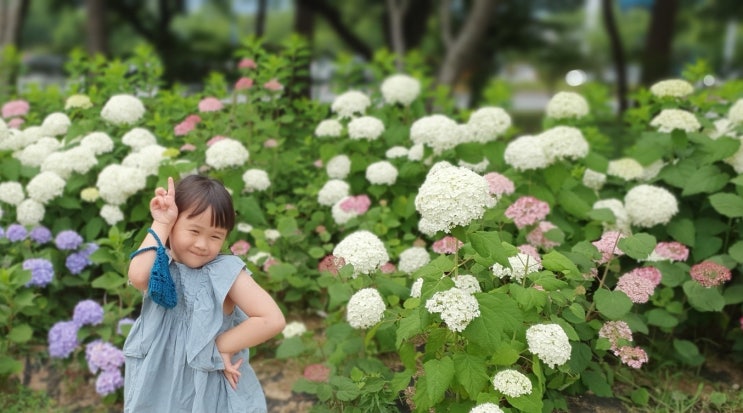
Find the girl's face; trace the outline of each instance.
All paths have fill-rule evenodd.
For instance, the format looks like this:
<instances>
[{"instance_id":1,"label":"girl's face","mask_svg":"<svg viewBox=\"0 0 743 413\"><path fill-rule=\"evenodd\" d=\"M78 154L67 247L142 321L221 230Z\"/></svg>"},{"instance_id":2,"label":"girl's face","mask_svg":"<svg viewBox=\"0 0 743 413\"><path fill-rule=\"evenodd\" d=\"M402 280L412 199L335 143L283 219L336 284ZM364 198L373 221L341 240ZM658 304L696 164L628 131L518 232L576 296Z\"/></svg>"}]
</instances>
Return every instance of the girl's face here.
<instances>
[{"instance_id":1,"label":"girl's face","mask_svg":"<svg viewBox=\"0 0 743 413\"><path fill-rule=\"evenodd\" d=\"M181 212L171 232L169 240L172 256L175 261L186 265L191 268L198 268L215 259L220 252L228 233L226 229L211 226L211 208L207 208L203 213L193 217L189 217L189 211Z\"/></svg>"}]
</instances>

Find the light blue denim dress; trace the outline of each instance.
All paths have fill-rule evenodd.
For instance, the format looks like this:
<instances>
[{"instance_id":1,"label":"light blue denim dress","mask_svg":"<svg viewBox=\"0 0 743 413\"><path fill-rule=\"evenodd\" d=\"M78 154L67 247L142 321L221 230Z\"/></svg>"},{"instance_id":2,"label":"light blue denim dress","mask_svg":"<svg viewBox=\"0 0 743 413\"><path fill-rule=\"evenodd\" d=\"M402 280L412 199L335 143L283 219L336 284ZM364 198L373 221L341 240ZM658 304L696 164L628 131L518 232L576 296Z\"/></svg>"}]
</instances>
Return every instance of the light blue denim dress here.
<instances>
[{"instance_id":1,"label":"light blue denim dress","mask_svg":"<svg viewBox=\"0 0 743 413\"><path fill-rule=\"evenodd\" d=\"M221 255L198 270L170 260L169 270L176 286L178 301L174 308L167 309L155 303L145 293L141 314L132 327L123 348L126 359L125 368L124 409L125 413L163 413L174 412L205 413L267 413L265 394L249 362L247 349L242 351L232 359L243 358L237 390L233 390L222 372L224 365L215 343L218 335L248 318L237 306L231 315L223 315L223 303L229 290L245 265L238 256Z\"/></svg>"}]
</instances>

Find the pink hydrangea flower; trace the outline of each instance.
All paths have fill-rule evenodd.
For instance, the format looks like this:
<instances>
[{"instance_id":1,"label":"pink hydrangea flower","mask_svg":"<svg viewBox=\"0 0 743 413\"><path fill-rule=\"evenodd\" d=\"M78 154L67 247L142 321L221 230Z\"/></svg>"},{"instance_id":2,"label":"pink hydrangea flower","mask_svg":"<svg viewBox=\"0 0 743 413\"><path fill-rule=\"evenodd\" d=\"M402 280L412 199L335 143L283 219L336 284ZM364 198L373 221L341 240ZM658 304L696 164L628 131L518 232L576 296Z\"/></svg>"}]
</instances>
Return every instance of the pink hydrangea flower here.
<instances>
[{"instance_id":1,"label":"pink hydrangea flower","mask_svg":"<svg viewBox=\"0 0 743 413\"><path fill-rule=\"evenodd\" d=\"M316 168L322 168L323 166L323 161L320 159L318 159L314 161L313 164Z\"/></svg>"},{"instance_id":2,"label":"pink hydrangea flower","mask_svg":"<svg viewBox=\"0 0 743 413\"><path fill-rule=\"evenodd\" d=\"M325 256L318 264L318 270L321 272L325 271L330 273L333 275L337 275L339 271L345 264L345 259L341 257L337 257L331 254Z\"/></svg>"},{"instance_id":3,"label":"pink hydrangea flower","mask_svg":"<svg viewBox=\"0 0 743 413\"><path fill-rule=\"evenodd\" d=\"M199 102L198 108L200 112L212 112L221 110L224 106L222 102L218 99L214 97L206 97Z\"/></svg>"},{"instance_id":4,"label":"pink hydrangea flower","mask_svg":"<svg viewBox=\"0 0 743 413\"><path fill-rule=\"evenodd\" d=\"M457 252L463 245L461 241L452 236L446 236L441 239L436 241L432 245L432 250L437 253L442 254L453 254Z\"/></svg>"},{"instance_id":5,"label":"pink hydrangea flower","mask_svg":"<svg viewBox=\"0 0 743 413\"><path fill-rule=\"evenodd\" d=\"M558 227L548 221L541 221L535 228L526 235L526 239L528 243L538 248L540 247L544 249L549 249L559 245L559 243L548 239L545 237L545 233Z\"/></svg>"},{"instance_id":6,"label":"pink hydrangea flower","mask_svg":"<svg viewBox=\"0 0 743 413\"><path fill-rule=\"evenodd\" d=\"M175 136L183 136L187 134L193 130L195 128L196 124L185 120L175 126L174 128L174 132Z\"/></svg>"},{"instance_id":7,"label":"pink hydrangea flower","mask_svg":"<svg viewBox=\"0 0 743 413\"><path fill-rule=\"evenodd\" d=\"M270 138L265 141L263 145L266 148L274 148L278 146L278 142L276 139L272 138Z\"/></svg>"},{"instance_id":8,"label":"pink hydrangea flower","mask_svg":"<svg viewBox=\"0 0 743 413\"><path fill-rule=\"evenodd\" d=\"M16 118L13 118L7 122L8 127L18 129L24 122L25 124L25 119L18 117L14 117Z\"/></svg>"},{"instance_id":9,"label":"pink hydrangea flower","mask_svg":"<svg viewBox=\"0 0 743 413\"><path fill-rule=\"evenodd\" d=\"M30 107L29 103L25 100L15 100L6 102L1 108L2 117L7 119L13 117L18 117L27 115L29 111Z\"/></svg>"},{"instance_id":10,"label":"pink hydrangea flower","mask_svg":"<svg viewBox=\"0 0 743 413\"><path fill-rule=\"evenodd\" d=\"M527 244L523 244L518 247L520 253L526 254L535 259L537 264L541 265L541 257L537 250L534 246Z\"/></svg>"},{"instance_id":11,"label":"pink hydrangea flower","mask_svg":"<svg viewBox=\"0 0 743 413\"><path fill-rule=\"evenodd\" d=\"M231 252L235 255L246 255L249 251L251 247L250 243L244 240L237 240L230 248Z\"/></svg>"},{"instance_id":12,"label":"pink hydrangea flower","mask_svg":"<svg viewBox=\"0 0 743 413\"><path fill-rule=\"evenodd\" d=\"M633 335L629 325L624 321L618 320L616 321L607 321L601 328L598 333L599 337L608 339L611 344L611 349L615 355L619 356L619 349L622 342L633 342Z\"/></svg>"},{"instance_id":13,"label":"pink hydrangea flower","mask_svg":"<svg viewBox=\"0 0 743 413\"><path fill-rule=\"evenodd\" d=\"M608 263L615 255L620 256L625 254L618 247L618 243L620 239L625 238L625 235L617 231L608 231L603 233L600 240L591 243L601 252L602 258L597 262L600 264Z\"/></svg>"},{"instance_id":14,"label":"pink hydrangea flower","mask_svg":"<svg viewBox=\"0 0 743 413\"><path fill-rule=\"evenodd\" d=\"M330 374L330 368L322 364L311 364L306 366L303 373L303 377L308 380L314 382L327 382L329 378Z\"/></svg>"},{"instance_id":15,"label":"pink hydrangea flower","mask_svg":"<svg viewBox=\"0 0 743 413\"><path fill-rule=\"evenodd\" d=\"M522 196L507 208L505 212L505 216L513 220L516 226L520 229L526 226L534 224L544 219L550 211L549 204L534 197L530 196Z\"/></svg>"},{"instance_id":16,"label":"pink hydrangea flower","mask_svg":"<svg viewBox=\"0 0 743 413\"><path fill-rule=\"evenodd\" d=\"M652 267L639 267L629 272L637 275L641 277L647 278L649 280L653 283L654 287L657 287L660 283L662 278L662 274L658 268Z\"/></svg>"},{"instance_id":17,"label":"pink hydrangea flower","mask_svg":"<svg viewBox=\"0 0 743 413\"><path fill-rule=\"evenodd\" d=\"M648 362L649 359L647 353L643 349L639 347L623 346L618 351L618 355L623 363L633 368L637 369L641 368L644 363Z\"/></svg>"},{"instance_id":18,"label":"pink hydrangea flower","mask_svg":"<svg viewBox=\"0 0 743 413\"><path fill-rule=\"evenodd\" d=\"M234 88L237 90L245 90L249 89L253 86L254 82L253 79L246 77L242 77L236 81Z\"/></svg>"},{"instance_id":19,"label":"pink hydrangea flower","mask_svg":"<svg viewBox=\"0 0 743 413\"><path fill-rule=\"evenodd\" d=\"M380 271L385 274L389 274L395 272L396 268L395 264L391 262L387 262L387 263L381 265L380 267Z\"/></svg>"},{"instance_id":20,"label":"pink hydrangea flower","mask_svg":"<svg viewBox=\"0 0 743 413\"><path fill-rule=\"evenodd\" d=\"M283 89L283 86L275 77L267 82L263 85L264 88L270 91L279 91Z\"/></svg>"},{"instance_id":21,"label":"pink hydrangea flower","mask_svg":"<svg viewBox=\"0 0 743 413\"><path fill-rule=\"evenodd\" d=\"M269 257L263 264L262 269L264 272L268 272L271 266L272 266L278 263L279 261L272 257Z\"/></svg>"},{"instance_id":22,"label":"pink hydrangea flower","mask_svg":"<svg viewBox=\"0 0 743 413\"><path fill-rule=\"evenodd\" d=\"M207 141L206 145L209 146L213 145L213 144L226 138L225 136L217 135Z\"/></svg>"},{"instance_id":23,"label":"pink hydrangea flower","mask_svg":"<svg viewBox=\"0 0 743 413\"><path fill-rule=\"evenodd\" d=\"M349 212L353 211L360 215L361 215L368 211L371 204L371 202L368 196L363 194L361 195L348 197L339 204L340 208L345 212Z\"/></svg>"},{"instance_id":24,"label":"pink hydrangea flower","mask_svg":"<svg viewBox=\"0 0 743 413\"><path fill-rule=\"evenodd\" d=\"M633 303L646 303L654 292L655 286L651 280L635 273L629 272L621 276L617 282L615 289L624 292L630 299Z\"/></svg>"},{"instance_id":25,"label":"pink hydrangea flower","mask_svg":"<svg viewBox=\"0 0 743 413\"><path fill-rule=\"evenodd\" d=\"M514 184L509 178L496 172L490 172L483 175L489 186L489 190L490 194L495 196L499 198L503 195L508 195L512 194L515 190Z\"/></svg>"},{"instance_id":26,"label":"pink hydrangea flower","mask_svg":"<svg viewBox=\"0 0 743 413\"><path fill-rule=\"evenodd\" d=\"M180 148L180 151L189 152L196 150L196 146L192 144L188 143L185 143L187 144L183 144Z\"/></svg>"},{"instance_id":27,"label":"pink hydrangea flower","mask_svg":"<svg viewBox=\"0 0 743 413\"><path fill-rule=\"evenodd\" d=\"M186 122L190 122L196 124L200 122L202 120L200 116L196 114L192 114L188 116L187 116L184 121Z\"/></svg>"},{"instance_id":28,"label":"pink hydrangea flower","mask_svg":"<svg viewBox=\"0 0 743 413\"><path fill-rule=\"evenodd\" d=\"M710 261L704 261L691 267L690 272L691 277L701 285L707 288L720 285L731 279L731 273L728 268L720 264Z\"/></svg>"},{"instance_id":29,"label":"pink hydrangea flower","mask_svg":"<svg viewBox=\"0 0 743 413\"><path fill-rule=\"evenodd\" d=\"M252 59L246 58L242 58L238 64L238 68L243 69L253 69L257 68L257 66L256 62Z\"/></svg>"}]
</instances>

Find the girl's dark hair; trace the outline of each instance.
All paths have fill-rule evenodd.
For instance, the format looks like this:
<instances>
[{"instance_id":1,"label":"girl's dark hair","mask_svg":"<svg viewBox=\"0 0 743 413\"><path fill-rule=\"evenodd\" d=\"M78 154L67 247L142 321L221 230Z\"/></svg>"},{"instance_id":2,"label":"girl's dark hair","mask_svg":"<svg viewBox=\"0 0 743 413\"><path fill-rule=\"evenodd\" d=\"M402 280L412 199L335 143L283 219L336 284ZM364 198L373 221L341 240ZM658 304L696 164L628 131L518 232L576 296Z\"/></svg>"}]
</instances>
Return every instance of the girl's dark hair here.
<instances>
[{"instance_id":1,"label":"girl's dark hair","mask_svg":"<svg viewBox=\"0 0 743 413\"><path fill-rule=\"evenodd\" d=\"M222 183L215 179L200 175L189 175L180 180L175 187L175 202L178 209L179 213L189 211L189 218L199 215L211 207L211 225L231 231L234 227L235 223L235 212L232 197Z\"/></svg>"}]
</instances>

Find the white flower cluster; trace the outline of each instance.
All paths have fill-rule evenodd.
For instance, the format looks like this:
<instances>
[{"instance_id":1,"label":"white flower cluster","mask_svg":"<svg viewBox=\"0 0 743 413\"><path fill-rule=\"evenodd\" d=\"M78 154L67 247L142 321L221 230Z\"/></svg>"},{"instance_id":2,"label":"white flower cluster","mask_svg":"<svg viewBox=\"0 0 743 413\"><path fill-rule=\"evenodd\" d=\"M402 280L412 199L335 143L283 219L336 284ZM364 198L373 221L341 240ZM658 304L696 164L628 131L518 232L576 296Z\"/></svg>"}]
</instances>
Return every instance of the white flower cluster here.
<instances>
[{"instance_id":1,"label":"white flower cluster","mask_svg":"<svg viewBox=\"0 0 743 413\"><path fill-rule=\"evenodd\" d=\"M339 121L335 119L327 119L320 122L316 127L314 132L317 137L340 137L342 133L343 129L343 125Z\"/></svg>"},{"instance_id":2,"label":"white flower cluster","mask_svg":"<svg viewBox=\"0 0 743 413\"><path fill-rule=\"evenodd\" d=\"M130 130L122 136L122 143L130 147L135 151L147 146L157 144L156 137L147 129L139 127Z\"/></svg>"},{"instance_id":3,"label":"white flower cluster","mask_svg":"<svg viewBox=\"0 0 743 413\"><path fill-rule=\"evenodd\" d=\"M630 220L626 210L622 201L614 198L610 198L608 199L598 200L593 205L592 209L609 209L613 214L615 219L614 223L603 222L604 230L616 230L624 234L630 234Z\"/></svg>"},{"instance_id":4,"label":"white flower cluster","mask_svg":"<svg viewBox=\"0 0 743 413\"><path fill-rule=\"evenodd\" d=\"M479 304L476 298L472 294L455 287L445 291L440 291L435 293L431 298L426 301L425 307L431 313L439 313L441 318L450 330L456 332L461 332L468 326L471 321L480 316Z\"/></svg>"},{"instance_id":5,"label":"white flower cluster","mask_svg":"<svg viewBox=\"0 0 743 413\"><path fill-rule=\"evenodd\" d=\"M401 74L396 74L387 77L381 84L381 92L386 103L393 105L398 103L404 106L408 106L419 96L421 88L420 82L417 79L407 75Z\"/></svg>"},{"instance_id":6,"label":"white flower cluster","mask_svg":"<svg viewBox=\"0 0 743 413\"><path fill-rule=\"evenodd\" d=\"M410 293L411 297L416 298L420 298L422 293L422 286L424 281L423 278L417 278L411 286L411 290Z\"/></svg>"},{"instance_id":7,"label":"white flower cluster","mask_svg":"<svg viewBox=\"0 0 743 413\"><path fill-rule=\"evenodd\" d=\"M110 97L101 110L101 117L105 120L113 124L118 125L134 124L142 118L145 112L145 108L142 102L135 96L128 94L118 94Z\"/></svg>"},{"instance_id":8,"label":"white flower cluster","mask_svg":"<svg viewBox=\"0 0 743 413\"><path fill-rule=\"evenodd\" d=\"M16 206L22 202L25 198L25 194L22 186L19 182L13 181L6 182L0 182L0 202L6 203L10 205Z\"/></svg>"},{"instance_id":9,"label":"white flower cluster","mask_svg":"<svg viewBox=\"0 0 743 413\"><path fill-rule=\"evenodd\" d=\"M650 92L657 97L684 97L694 92L694 89L691 83L682 79L668 79L666 80L658 81L649 88Z\"/></svg>"},{"instance_id":10,"label":"white flower cluster","mask_svg":"<svg viewBox=\"0 0 743 413\"><path fill-rule=\"evenodd\" d=\"M507 369L497 372L492 380L494 389L507 396L512 397L519 397L523 395L530 394L532 391L532 384L528 377L518 371L511 369Z\"/></svg>"},{"instance_id":11,"label":"white flower cluster","mask_svg":"<svg viewBox=\"0 0 743 413\"><path fill-rule=\"evenodd\" d=\"M306 326L303 322L299 321L292 321L287 323L282 331L283 338L288 338L300 336L304 334L307 330Z\"/></svg>"},{"instance_id":12,"label":"white flower cluster","mask_svg":"<svg viewBox=\"0 0 743 413\"><path fill-rule=\"evenodd\" d=\"M736 125L743 124L743 98L738 100L728 109L727 119L732 123Z\"/></svg>"},{"instance_id":13,"label":"white flower cluster","mask_svg":"<svg viewBox=\"0 0 743 413\"><path fill-rule=\"evenodd\" d=\"M124 216L121 210L118 205L105 204L100 211L100 215L106 222L108 224L112 226L124 220Z\"/></svg>"},{"instance_id":14,"label":"white flower cluster","mask_svg":"<svg viewBox=\"0 0 743 413\"><path fill-rule=\"evenodd\" d=\"M331 208L331 214L335 223L338 225L343 225L355 217L359 216L359 213L354 209L348 210L350 211L346 211L340 206L344 201L351 198L350 195L349 197L345 197L335 203Z\"/></svg>"},{"instance_id":15,"label":"white flower cluster","mask_svg":"<svg viewBox=\"0 0 743 413\"><path fill-rule=\"evenodd\" d=\"M493 403L487 402L485 403L479 404L473 407L468 413L504 413L502 409L497 405Z\"/></svg>"},{"instance_id":16,"label":"white flower cluster","mask_svg":"<svg viewBox=\"0 0 743 413\"><path fill-rule=\"evenodd\" d=\"M554 119L579 118L586 116L589 112L589 107L588 103L584 97L578 93L566 91L561 91L552 96L546 107L546 117Z\"/></svg>"},{"instance_id":17,"label":"white flower cluster","mask_svg":"<svg viewBox=\"0 0 743 413\"><path fill-rule=\"evenodd\" d=\"M0 150L16 151L24 147L24 137L23 133L15 129L6 130L5 137L0 137Z\"/></svg>"},{"instance_id":18,"label":"white flower cluster","mask_svg":"<svg viewBox=\"0 0 743 413\"><path fill-rule=\"evenodd\" d=\"M50 153L43 161L40 166L41 171L49 171L54 172L64 179L68 179L72 172L76 172L84 174L97 165L98 161L93 151L86 147L80 146L76 146L64 151Z\"/></svg>"},{"instance_id":19,"label":"white flower cluster","mask_svg":"<svg viewBox=\"0 0 743 413\"><path fill-rule=\"evenodd\" d=\"M46 116L42 123L41 128L42 132L44 136L57 136L66 134L68 129L71 124L69 117L65 114L61 112L55 112Z\"/></svg>"},{"instance_id":20,"label":"white flower cluster","mask_svg":"<svg viewBox=\"0 0 743 413\"><path fill-rule=\"evenodd\" d=\"M470 170L479 174L484 173L487 169L490 163L487 158L483 158L483 160L477 163L471 163L461 160L457 161L458 166L466 168Z\"/></svg>"},{"instance_id":21,"label":"white flower cluster","mask_svg":"<svg viewBox=\"0 0 743 413\"><path fill-rule=\"evenodd\" d=\"M393 164L386 160L382 160L373 163L367 166L365 177L371 184L382 185L394 185L398 176L398 170Z\"/></svg>"},{"instance_id":22,"label":"white flower cluster","mask_svg":"<svg viewBox=\"0 0 743 413\"><path fill-rule=\"evenodd\" d=\"M429 263L431 259L428 250L422 247L414 246L401 252L399 256L398 270L399 270L407 274L411 274L425 265Z\"/></svg>"},{"instance_id":23,"label":"white flower cluster","mask_svg":"<svg viewBox=\"0 0 743 413\"><path fill-rule=\"evenodd\" d=\"M406 148L402 146L394 146L390 148L385 152L385 157L389 159L393 159L407 157L409 152L408 148Z\"/></svg>"},{"instance_id":24,"label":"white flower cluster","mask_svg":"<svg viewBox=\"0 0 743 413\"><path fill-rule=\"evenodd\" d=\"M331 179L345 179L348 175L350 173L351 161L347 155L342 154L335 156L329 160L326 166L326 171L328 175Z\"/></svg>"},{"instance_id":25,"label":"white flower cluster","mask_svg":"<svg viewBox=\"0 0 743 413\"><path fill-rule=\"evenodd\" d=\"M644 167L639 162L632 158L627 157L609 161L607 169L607 175L618 177L628 181L635 180L641 178L644 173Z\"/></svg>"},{"instance_id":26,"label":"white flower cluster","mask_svg":"<svg viewBox=\"0 0 743 413\"><path fill-rule=\"evenodd\" d=\"M264 237L269 244L274 244L280 237L281 239L281 232L276 229L270 228L264 230Z\"/></svg>"},{"instance_id":27,"label":"white flower cluster","mask_svg":"<svg viewBox=\"0 0 743 413\"><path fill-rule=\"evenodd\" d=\"M350 186L347 182L339 179L331 179L325 183L318 193L318 204L326 206L331 206L347 196L349 196Z\"/></svg>"},{"instance_id":28,"label":"white flower cluster","mask_svg":"<svg viewBox=\"0 0 743 413\"><path fill-rule=\"evenodd\" d=\"M589 146L580 129L574 127L564 126L556 126L541 133L538 137L542 142L542 147L550 163L559 160L575 160L584 158L589 153Z\"/></svg>"},{"instance_id":29,"label":"white flower cluster","mask_svg":"<svg viewBox=\"0 0 743 413\"><path fill-rule=\"evenodd\" d=\"M85 95L75 94L68 97L65 102L65 110L73 109L74 108L85 109L92 108L93 104L89 97Z\"/></svg>"},{"instance_id":30,"label":"white flower cluster","mask_svg":"<svg viewBox=\"0 0 743 413\"><path fill-rule=\"evenodd\" d=\"M45 172L41 172L32 178L26 185L26 190L29 198L45 205L50 201L63 193L66 181L54 172L47 171Z\"/></svg>"},{"instance_id":31,"label":"white flower cluster","mask_svg":"<svg viewBox=\"0 0 743 413\"><path fill-rule=\"evenodd\" d=\"M410 138L414 144L422 144L432 148L435 154L440 154L446 150L453 148L460 143L461 130L459 125L453 120L444 115L437 114L420 118L413 123L410 130Z\"/></svg>"},{"instance_id":32,"label":"white flower cluster","mask_svg":"<svg viewBox=\"0 0 743 413\"><path fill-rule=\"evenodd\" d=\"M506 111L499 107L482 107L471 113L466 125L467 131L464 135L463 141L467 141L485 143L495 140L506 132L512 123L511 117Z\"/></svg>"},{"instance_id":33,"label":"white flower cluster","mask_svg":"<svg viewBox=\"0 0 743 413\"><path fill-rule=\"evenodd\" d=\"M629 190L626 194L624 200L624 204L631 223L636 226L640 227L649 228L658 224L667 224L678 211L678 203L673 194L664 188L651 185L638 185Z\"/></svg>"},{"instance_id":34,"label":"white flower cluster","mask_svg":"<svg viewBox=\"0 0 743 413\"><path fill-rule=\"evenodd\" d=\"M415 198L415 208L421 215L418 228L425 234L432 235L439 231L449 232L453 227L467 225L473 220L482 218L486 210L495 204L495 200L490 196L488 183L482 176L465 168L454 166L445 161L435 164L429 171Z\"/></svg>"},{"instance_id":35,"label":"white flower cluster","mask_svg":"<svg viewBox=\"0 0 743 413\"><path fill-rule=\"evenodd\" d=\"M335 98L331 105L331 111L337 114L339 118L352 118L358 114L363 115L368 107L370 106L371 102L368 96L362 92L354 90L350 90L340 95Z\"/></svg>"},{"instance_id":36,"label":"white flower cluster","mask_svg":"<svg viewBox=\"0 0 743 413\"><path fill-rule=\"evenodd\" d=\"M161 162L165 159L164 155L166 148L156 144L152 144L132 152L122 160L122 165L139 169L147 176L157 176Z\"/></svg>"},{"instance_id":37,"label":"white flower cluster","mask_svg":"<svg viewBox=\"0 0 743 413\"><path fill-rule=\"evenodd\" d=\"M43 220L45 213L45 209L44 204L29 198L22 201L16 208L16 219L20 225L31 226L38 225Z\"/></svg>"},{"instance_id":38,"label":"white flower cluster","mask_svg":"<svg viewBox=\"0 0 743 413\"><path fill-rule=\"evenodd\" d=\"M523 135L509 142L504 151L504 162L518 171L524 171L542 169L549 166L549 161L544 149L542 140L535 136L529 135Z\"/></svg>"},{"instance_id":39,"label":"white flower cluster","mask_svg":"<svg viewBox=\"0 0 743 413\"><path fill-rule=\"evenodd\" d=\"M735 171L739 174L743 173L743 145L741 145L735 154L725 159L724 158L724 162L732 166Z\"/></svg>"},{"instance_id":40,"label":"white flower cluster","mask_svg":"<svg viewBox=\"0 0 743 413\"><path fill-rule=\"evenodd\" d=\"M379 292L373 288L364 288L353 294L347 305L347 313L346 318L351 327L358 329L370 328L382 320L386 306Z\"/></svg>"},{"instance_id":41,"label":"white flower cluster","mask_svg":"<svg viewBox=\"0 0 743 413\"><path fill-rule=\"evenodd\" d=\"M421 161L423 158L425 150L423 144L414 144L409 150L407 156L408 160L413 161Z\"/></svg>"},{"instance_id":42,"label":"white flower cluster","mask_svg":"<svg viewBox=\"0 0 743 413\"><path fill-rule=\"evenodd\" d=\"M470 294L478 293L482 291L477 278L472 275L468 274L460 274L453 277L453 280L456 288L458 288Z\"/></svg>"},{"instance_id":43,"label":"white flower cluster","mask_svg":"<svg viewBox=\"0 0 743 413\"><path fill-rule=\"evenodd\" d=\"M249 153L242 143L234 139L226 138L216 142L207 148L205 152L206 158L206 164L218 170L225 169L231 167L238 167L243 165L249 158Z\"/></svg>"},{"instance_id":44,"label":"white flower cluster","mask_svg":"<svg viewBox=\"0 0 743 413\"><path fill-rule=\"evenodd\" d=\"M86 147L92 150L95 155L99 155L113 151L114 147L114 142L108 134L104 132L91 132L84 137L80 142L80 146Z\"/></svg>"},{"instance_id":45,"label":"white flower cluster","mask_svg":"<svg viewBox=\"0 0 743 413\"><path fill-rule=\"evenodd\" d=\"M606 174L592 170L593 169L586 169L583 174L582 181L583 185L589 188L597 191L601 189L605 183L607 178Z\"/></svg>"},{"instance_id":46,"label":"white flower cluster","mask_svg":"<svg viewBox=\"0 0 743 413\"><path fill-rule=\"evenodd\" d=\"M367 140L372 141L378 139L384 131L385 127L383 123L380 119L370 116L362 116L353 119L348 123L348 130L349 138L353 140Z\"/></svg>"},{"instance_id":47,"label":"white flower cluster","mask_svg":"<svg viewBox=\"0 0 743 413\"><path fill-rule=\"evenodd\" d=\"M359 274L369 274L375 271L383 264L389 261L389 256L382 241L377 236L370 232L365 230L359 230L347 236L334 247L333 255L344 259L346 264L353 265L355 277Z\"/></svg>"},{"instance_id":48,"label":"white flower cluster","mask_svg":"<svg viewBox=\"0 0 743 413\"><path fill-rule=\"evenodd\" d=\"M528 328L526 332L526 336L528 347L530 352L538 356L539 359L552 368L562 365L570 359L572 349L567 336L565 332L559 324L537 324Z\"/></svg>"},{"instance_id":49,"label":"white flower cluster","mask_svg":"<svg viewBox=\"0 0 743 413\"><path fill-rule=\"evenodd\" d=\"M26 166L39 167L46 157L47 157L61 147L61 143L57 139L50 137L44 137L27 146L18 152L14 152L13 156Z\"/></svg>"},{"instance_id":50,"label":"white flower cluster","mask_svg":"<svg viewBox=\"0 0 743 413\"><path fill-rule=\"evenodd\" d=\"M115 164L110 164L99 173L96 184L101 198L107 203L113 205L123 205L130 196L145 188L146 184L146 176L144 172L136 168Z\"/></svg>"},{"instance_id":51,"label":"white flower cluster","mask_svg":"<svg viewBox=\"0 0 743 413\"><path fill-rule=\"evenodd\" d=\"M264 191L270 187L271 183L270 179L267 172L263 170L259 169L248 169L243 173L242 178L245 185L244 190L248 192L260 191Z\"/></svg>"},{"instance_id":52,"label":"white flower cluster","mask_svg":"<svg viewBox=\"0 0 743 413\"><path fill-rule=\"evenodd\" d=\"M524 253L518 253L517 255L509 257L508 259L510 267L506 267L496 262L491 268L494 276L500 279L507 277L509 277L514 280L520 282L528 275L539 271L543 268L540 261L528 254Z\"/></svg>"},{"instance_id":53,"label":"white flower cluster","mask_svg":"<svg viewBox=\"0 0 743 413\"><path fill-rule=\"evenodd\" d=\"M688 132L693 132L699 130L701 126L695 115L688 111L681 109L664 109L650 121L650 125L656 128L660 132L670 132L675 129L679 129Z\"/></svg>"}]
</instances>

